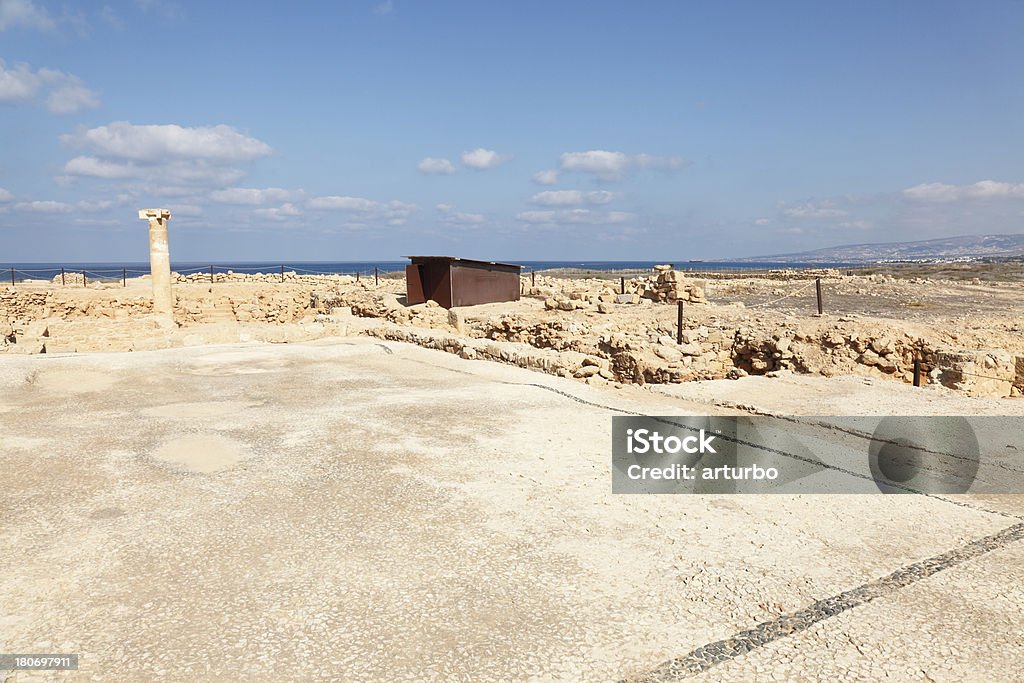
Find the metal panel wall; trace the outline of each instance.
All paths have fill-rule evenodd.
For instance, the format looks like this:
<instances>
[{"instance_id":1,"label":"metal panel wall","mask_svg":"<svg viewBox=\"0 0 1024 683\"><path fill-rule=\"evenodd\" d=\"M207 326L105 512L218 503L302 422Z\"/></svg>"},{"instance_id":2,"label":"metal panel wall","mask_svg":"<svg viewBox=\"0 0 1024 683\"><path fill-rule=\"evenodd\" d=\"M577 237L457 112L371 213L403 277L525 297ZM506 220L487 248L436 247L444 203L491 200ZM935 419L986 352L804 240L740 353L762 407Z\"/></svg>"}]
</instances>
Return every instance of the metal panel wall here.
<instances>
[{"instance_id":1,"label":"metal panel wall","mask_svg":"<svg viewBox=\"0 0 1024 683\"><path fill-rule=\"evenodd\" d=\"M517 301L520 297L520 281L519 268L506 266L470 263L459 261L451 263L452 297L451 306L464 306L503 301Z\"/></svg>"},{"instance_id":2,"label":"metal panel wall","mask_svg":"<svg viewBox=\"0 0 1024 683\"><path fill-rule=\"evenodd\" d=\"M423 293L426 299L433 300L443 307L448 308L452 307L451 294L450 261L440 260L429 260L419 265L422 279Z\"/></svg>"},{"instance_id":3,"label":"metal panel wall","mask_svg":"<svg viewBox=\"0 0 1024 683\"><path fill-rule=\"evenodd\" d=\"M406 301L407 305L425 303L427 299L424 294L421 272L421 266L412 264L406 266L406 274L407 294Z\"/></svg>"},{"instance_id":4,"label":"metal panel wall","mask_svg":"<svg viewBox=\"0 0 1024 683\"><path fill-rule=\"evenodd\" d=\"M407 302L411 305L431 299L446 308L504 301L517 301L520 297L520 266L514 264L480 261L440 256L409 256L413 263L406 268L407 290Z\"/></svg>"}]
</instances>

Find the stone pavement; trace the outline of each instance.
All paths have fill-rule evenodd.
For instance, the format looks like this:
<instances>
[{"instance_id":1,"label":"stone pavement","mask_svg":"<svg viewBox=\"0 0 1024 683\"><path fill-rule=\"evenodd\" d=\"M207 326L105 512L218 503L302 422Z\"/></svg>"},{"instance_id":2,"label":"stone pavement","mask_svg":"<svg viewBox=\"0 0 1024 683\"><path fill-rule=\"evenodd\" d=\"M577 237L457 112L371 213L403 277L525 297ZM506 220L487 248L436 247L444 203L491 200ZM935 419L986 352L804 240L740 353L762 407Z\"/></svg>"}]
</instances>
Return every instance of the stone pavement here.
<instances>
[{"instance_id":1,"label":"stone pavement","mask_svg":"<svg viewBox=\"0 0 1024 683\"><path fill-rule=\"evenodd\" d=\"M0 652L68 652L82 655L78 672L0 672L0 680L357 680L361 681L840 680L1017 680L1024 653L1024 548L1019 530L1024 507L1020 496L951 502L917 496L613 496L610 492L610 419L619 409L651 414L704 414L724 408L635 388L601 389L546 375L389 342L347 338L300 344L222 346L146 352L5 358L0 364L0 456L5 474L0 503Z\"/></svg>"}]
</instances>

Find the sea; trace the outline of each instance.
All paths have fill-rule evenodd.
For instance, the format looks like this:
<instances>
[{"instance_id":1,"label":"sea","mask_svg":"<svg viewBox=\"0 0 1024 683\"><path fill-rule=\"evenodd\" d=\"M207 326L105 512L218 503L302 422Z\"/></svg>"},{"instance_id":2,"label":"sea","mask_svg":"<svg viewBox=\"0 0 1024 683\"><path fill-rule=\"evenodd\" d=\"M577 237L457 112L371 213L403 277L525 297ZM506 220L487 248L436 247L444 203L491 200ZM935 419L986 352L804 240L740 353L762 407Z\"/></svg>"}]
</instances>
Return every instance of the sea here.
<instances>
[{"instance_id":1,"label":"sea","mask_svg":"<svg viewBox=\"0 0 1024 683\"><path fill-rule=\"evenodd\" d=\"M403 272L408 260L396 261L346 261L330 262L298 261L294 262L250 261L205 263L201 262L172 262L172 270L181 274L200 272L276 273L282 271L294 271L300 274L343 274L371 276L377 273ZM688 261L676 262L660 260L656 261L516 261L527 272L557 269L575 269L587 271L651 270L655 264L671 263L677 270L696 272L815 268L829 267L838 268L862 267L866 264L840 263L792 263L772 262ZM149 273L149 262L9 263L0 262L0 283L10 280L43 279L51 280L62 273L84 273L89 280L115 280Z\"/></svg>"}]
</instances>

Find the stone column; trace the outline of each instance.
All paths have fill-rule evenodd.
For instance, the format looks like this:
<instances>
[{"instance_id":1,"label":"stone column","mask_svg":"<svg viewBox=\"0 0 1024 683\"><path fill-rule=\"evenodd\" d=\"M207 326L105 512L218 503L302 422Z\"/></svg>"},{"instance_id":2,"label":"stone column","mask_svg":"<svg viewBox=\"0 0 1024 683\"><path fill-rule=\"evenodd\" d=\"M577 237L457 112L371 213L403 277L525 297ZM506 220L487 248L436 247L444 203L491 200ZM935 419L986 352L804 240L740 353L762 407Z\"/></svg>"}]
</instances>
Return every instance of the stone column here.
<instances>
[{"instance_id":1,"label":"stone column","mask_svg":"<svg viewBox=\"0 0 1024 683\"><path fill-rule=\"evenodd\" d=\"M173 321L173 308L174 302L171 286L170 264L168 243L167 222L170 218L170 209L144 209L139 211L139 219L149 220L150 259L153 290L154 312L158 317L168 321Z\"/></svg>"}]
</instances>

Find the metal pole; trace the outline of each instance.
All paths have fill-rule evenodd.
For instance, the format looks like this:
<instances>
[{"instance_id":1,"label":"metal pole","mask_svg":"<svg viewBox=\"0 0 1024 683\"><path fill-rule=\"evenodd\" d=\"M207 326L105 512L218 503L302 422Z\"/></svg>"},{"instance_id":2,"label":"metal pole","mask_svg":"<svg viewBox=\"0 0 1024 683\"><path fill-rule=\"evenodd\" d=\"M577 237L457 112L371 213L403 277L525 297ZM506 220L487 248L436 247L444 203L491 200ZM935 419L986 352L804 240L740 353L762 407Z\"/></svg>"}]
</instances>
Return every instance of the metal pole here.
<instances>
[{"instance_id":1,"label":"metal pole","mask_svg":"<svg viewBox=\"0 0 1024 683\"><path fill-rule=\"evenodd\" d=\"M375 267L374 270L375 286L379 285L379 272L378 267Z\"/></svg>"},{"instance_id":2,"label":"metal pole","mask_svg":"<svg viewBox=\"0 0 1024 683\"><path fill-rule=\"evenodd\" d=\"M621 294L625 294L625 279L623 275L621 278L620 276L620 286Z\"/></svg>"},{"instance_id":3,"label":"metal pole","mask_svg":"<svg viewBox=\"0 0 1024 683\"><path fill-rule=\"evenodd\" d=\"M682 344L683 310L684 305L683 300L679 299L677 301L677 344Z\"/></svg>"},{"instance_id":4,"label":"metal pole","mask_svg":"<svg viewBox=\"0 0 1024 683\"><path fill-rule=\"evenodd\" d=\"M817 308L819 316L823 313L823 305L822 298L821 281L820 277L816 279Z\"/></svg>"},{"instance_id":5,"label":"metal pole","mask_svg":"<svg viewBox=\"0 0 1024 683\"><path fill-rule=\"evenodd\" d=\"M61 269L61 281L63 287L65 284L65 270L63 266Z\"/></svg>"},{"instance_id":6,"label":"metal pole","mask_svg":"<svg viewBox=\"0 0 1024 683\"><path fill-rule=\"evenodd\" d=\"M913 386L917 387L921 387L921 373L920 360L916 358L913 361Z\"/></svg>"},{"instance_id":7,"label":"metal pole","mask_svg":"<svg viewBox=\"0 0 1024 683\"><path fill-rule=\"evenodd\" d=\"M11 276L11 282L12 288L15 284L15 269L12 267L10 272Z\"/></svg>"},{"instance_id":8,"label":"metal pole","mask_svg":"<svg viewBox=\"0 0 1024 683\"><path fill-rule=\"evenodd\" d=\"M123 278L123 287L126 287L126 268L123 268L123 274L122 272Z\"/></svg>"}]
</instances>

